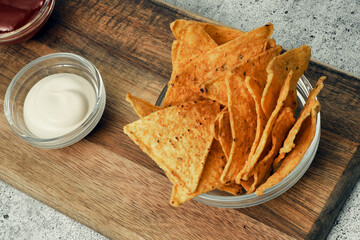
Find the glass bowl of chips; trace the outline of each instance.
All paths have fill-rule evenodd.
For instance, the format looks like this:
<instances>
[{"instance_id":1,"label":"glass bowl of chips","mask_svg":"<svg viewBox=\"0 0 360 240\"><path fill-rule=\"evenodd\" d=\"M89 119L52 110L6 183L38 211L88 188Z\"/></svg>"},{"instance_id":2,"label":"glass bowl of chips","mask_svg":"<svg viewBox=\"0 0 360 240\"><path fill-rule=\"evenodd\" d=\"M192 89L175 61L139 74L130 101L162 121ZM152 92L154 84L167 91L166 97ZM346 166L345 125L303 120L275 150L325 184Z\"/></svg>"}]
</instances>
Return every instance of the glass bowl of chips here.
<instances>
[{"instance_id":1,"label":"glass bowl of chips","mask_svg":"<svg viewBox=\"0 0 360 240\"><path fill-rule=\"evenodd\" d=\"M261 204L273 199L282 194L294 185L305 173L311 164L317 151L320 139L321 124L320 117L320 111L316 116L316 126L315 135L309 147L299 163L294 170L281 181L275 185L265 190L263 194L259 195L253 193L238 195L232 195L228 193L217 189L197 196L193 199L201 203L212 206L226 208L242 208L249 207ZM298 116L303 108L310 93L313 88L307 78L303 74L297 84L297 94L298 106L295 113L295 117ZM157 106L161 106L167 91L167 86L161 93L156 103Z\"/></svg>"}]
</instances>

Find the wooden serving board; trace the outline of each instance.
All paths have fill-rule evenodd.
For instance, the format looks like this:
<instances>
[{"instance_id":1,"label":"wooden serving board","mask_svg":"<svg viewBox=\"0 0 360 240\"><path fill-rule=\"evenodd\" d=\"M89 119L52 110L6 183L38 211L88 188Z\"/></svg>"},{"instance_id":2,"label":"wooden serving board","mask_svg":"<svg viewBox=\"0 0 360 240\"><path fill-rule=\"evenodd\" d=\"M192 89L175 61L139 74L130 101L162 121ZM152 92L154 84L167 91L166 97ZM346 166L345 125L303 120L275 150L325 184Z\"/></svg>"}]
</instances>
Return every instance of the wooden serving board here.
<instances>
[{"instance_id":1,"label":"wooden serving board","mask_svg":"<svg viewBox=\"0 0 360 240\"><path fill-rule=\"evenodd\" d=\"M173 37L168 25L174 20L181 18L202 20L206 19L159 2L147 1L79 1L57 0L54 12L46 25L33 39L18 45L0 46L0 104L2 105L6 89L14 75L29 62L43 55L58 52L70 52L81 55L95 64L103 77L107 93L106 109L100 122L92 133L75 145L60 150L42 150L27 145L9 129L1 106L0 127L0 178L7 183L110 238L119 239L282 239L296 238L319 239L326 237L338 213L360 175L359 127L360 113L359 103L360 79L312 60L306 75L313 85L322 74L327 76L324 89L319 98L322 105L322 128L319 149L313 163L302 179L283 195L262 205L243 209L219 209L191 201L179 208L174 208L168 203L171 191L171 185L162 172L122 131L124 125L138 118L125 100L126 91L154 102L170 78L171 70L170 50Z\"/></svg>"}]
</instances>

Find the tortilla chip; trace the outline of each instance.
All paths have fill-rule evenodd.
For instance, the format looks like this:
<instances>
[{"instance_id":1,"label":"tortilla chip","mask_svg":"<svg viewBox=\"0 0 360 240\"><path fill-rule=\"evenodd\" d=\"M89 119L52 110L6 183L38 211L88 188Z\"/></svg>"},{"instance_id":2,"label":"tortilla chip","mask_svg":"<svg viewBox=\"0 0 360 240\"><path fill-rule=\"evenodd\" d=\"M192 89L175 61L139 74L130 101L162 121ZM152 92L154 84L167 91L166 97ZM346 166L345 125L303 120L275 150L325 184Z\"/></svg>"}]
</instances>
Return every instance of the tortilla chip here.
<instances>
[{"instance_id":1,"label":"tortilla chip","mask_svg":"<svg viewBox=\"0 0 360 240\"><path fill-rule=\"evenodd\" d=\"M170 202L173 206L179 206L185 202L203 193L205 193L215 189L223 185L220 181L220 177L222 173L224 167L226 163L225 157L219 142L215 140L213 142L202 173L197 190L191 194L188 189L180 185L174 185L173 188L171 197Z\"/></svg>"},{"instance_id":2,"label":"tortilla chip","mask_svg":"<svg viewBox=\"0 0 360 240\"><path fill-rule=\"evenodd\" d=\"M245 62L235 66L231 71L235 71L238 75L243 76L245 75L253 77L257 81L260 88L260 93L262 96L266 83L267 79L267 75L266 68L270 61L275 57L280 55L282 49L281 46L277 46L249 59ZM225 73L222 74L205 82L200 85L200 90L203 94L202 95L207 98L215 100L224 105L227 105L227 90L225 80Z\"/></svg>"},{"instance_id":3,"label":"tortilla chip","mask_svg":"<svg viewBox=\"0 0 360 240\"><path fill-rule=\"evenodd\" d=\"M139 120L129 124L124 127L124 132L146 153L164 170L166 174L171 174L170 179L173 179L176 184L184 186L188 189L190 193L195 192L208 154L213 140L211 130L211 126L220 110L220 106L217 102L210 101L193 102L177 106L165 108L155 112Z\"/></svg>"},{"instance_id":4,"label":"tortilla chip","mask_svg":"<svg viewBox=\"0 0 360 240\"><path fill-rule=\"evenodd\" d=\"M176 55L176 60L173 64L173 70L171 78L168 84L168 89L166 95L164 99L164 106L180 104L185 102L204 99L200 94L189 89L186 85L179 82L175 85L173 83L177 76L185 67L188 64L195 58L199 55L204 53L218 46L213 40L203 29L198 23L192 21L190 22L186 22L186 25L184 26Z\"/></svg>"},{"instance_id":5,"label":"tortilla chip","mask_svg":"<svg viewBox=\"0 0 360 240\"><path fill-rule=\"evenodd\" d=\"M227 107L225 107L225 109L224 107L220 113L219 113L215 119L215 121L213 125L213 135L216 140L218 140L219 134L219 125L220 119L224 111L227 111Z\"/></svg>"},{"instance_id":6,"label":"tortilla chip","mask_svg":"<svg viewBox=\"0 0 360 240\"><path fill-rule=\"evenodd\" d=\"M137 97L134 96L127 92L126 99L132 106L134 110L137 114L141 118L146 116L152 113L161 109L163 108L161 107L155 106L153 105L149 102L141 98Z\"/></svg>"},{"instance_id":7,"label":"tortilla chip","mask_svg":"<svg viewBox=\"0 0 360 240\"><path fill-rule=\"evenodd\" d=\"M238 37L244 34L244 32L240 31L240 30L228 27L218 25L209 23L205 23L207 24L204 24L204 29L214 40L218 45L222 45L237 38Z\"/></svg>"},{"instance_id":8,"label":"tortilla chip","mask_svg":"<svg viewBox=\"0 0 360 240\"><path fill-rule=\"evenodd\" d=\"M250 151L248 158L249 159L251 159L254 154L256 150L267 122L267 119L264 114L261 107L261 89L259 86L259 81L257 81L253 78L251 77L247 77L245 81L245 82L247 89L251 96L255 104L255 108L257 117L256 128L256 134L252 145ZM240 172L236 177L235 182L240 183L244 186L245 185L240 182L242 176L241 171ZM246 187L244 187L247 191Z\"/></svg>"},{"instance_id":9,"label":"tortilla chip","mask_svg":"<svg viewBox=\"0 0 360 240\"><path fill-rule=\"evenodd\" d=\"M269 176L272 168L272 163L274 159L278 153L280 148L290 129L294 124L295 120L292 109L289 107L284 108L275 122L271 134L271 141L272 139L271 145L272 145L271 149L267 155L259 161L257 162L253 171L253 183L248 191L249 192L254 192L256 188L260 185L267 176Z\"/></svg>"},{"instance_id":10,"label":"tortilla chip","mask_svg":"<svg viewBox=\"0 0 360 240\"><path fill-rule=\"evenodd\" d=\"M258 160L267 154L267 150L270 150L271 131L276 120L284 104L284 102L287 98L289 93L291 80L293 75L293 71L290 71L282 88L280 92L279 98L278 98L276 107L272 113L266 124L260 140L255 152L248 160L243 168L237 177L237 179L241 179L246 180L249 178L250 174Z\"/></svg>"},{"instance_id":11,"label":"tortilla chip","mask_svg":"<svg viewBox=\"0 0 360 240\"><path fill-rule=\"evenodd\" d=\"M210 79L242 62L265 51L266 44L273 31L273 24L268 24L244 34L236 39L211 50L195 59L190 65L187 65L188 68L181 73L178 80L183 79L189 87L195 91L199 91L199 85L205 81Z\"/></svg>"},{"instance_id":12,"label":"tortilla chip","mask_svg":"<svg viewBox=\"0 0 360 240\"><path fill-rule=\"evenodd\" d=\"M205 32L211 36L218 45L221 45L234 39L238 37L243 34L243 32L239 30L228 27L217 25L218 24L200 22L192 21L188 21L181 19L180 20L176 20L170 24L170 27L175 37L175 38L179 39L181 38L181 34L185 25L189 22L194 22L199 24L204 28Z\"/></svg>"},{"instance_id":13,"label":"tortilla chip","mask_svg":"<svg viewBox=\"0 0 360 240\"><path fill-rule=\"evenodd\" d=\"M228 102L227 95L227 89L225 81L225 77L228 72L223 72L215 77L200 84L200 89L201 95L209 99L215 100L223 105L227 106Z\"/></svg>"},{"instance_id":14,"label":"tortilla chip","mask_svg":"<svg viewBox=\"0 0 360 240\"><path fill-rule=\"evenodd\" d=\"M227 108L225 108L225 109L220 116L219 121L218 141L219 141L222 148L226 157L226 159L229 159L230 152L233 141L233 139L231 131L230 119L229 112Z\"/></svg>"},{"instance_id":15,"label":"tortilla chip","mask_svg":"<svg viewBox=\"0 0 360 240\"><path fill-rule=\"evenodd\" d=\"M183 67L194 58L199 55L204 53L218 46L214 40L205 32L202 26L195 22L192 21L187 23L184 27L178 50L177 57L177 63L175 67Z\"/></svg>"},{"instance_id":16,"label":"tortilla chip","mask_svg":"<svg viewBox=\"0 0 360 240\"><path fill-rule=\"evenodd\" d=\"M243 186L244 190L245 188L246 194L252 193L250 191L252 185L254 181L254 179L252 175L248 180L242 180L240 181L240 185Z\"/></svg>"},{"instance_id":17,"label":"tortilla chip","mask_svg":"<svg viewBox=\"0 0 360 240\"><path fill-rule=\"evenodd\" d=\"M233 183L232 183L228 185L223 185L217 188L219 189L219 190L227 192L233 195L240 195L242 192L243 187L241 185Z\"/></svg>"},{"instance_id":18,"label":"tortilla chip","mask_svg":"<svg viewBox=\"0 0 360 240\"><path fill-rule=\"evenodd\" d=\"M243 167L247 159L256 134L256 126L257 116L255 108L255 104L245 85L244 80L239 76L231 73L226 77L226 82L228 89L228 107L230 115L230 122L233 140L228 161L221 177L221 181L226 184L234 182L236 176Z\"/></svg>"},{"instance_id":19,"label":"tortilla chip","mask_svg":"<svg viewBox=\"0 0 360 240\"><path fill-rule=\"evenodd\" d=\"M265 46L268 39L271 35L273 30L273 24L268 24L264 26L251 31L241 36L234 40L213 49L193 59L191 64L186 65L181 73L177 74L173 74L168 85L168 95L177 95L171 101L167 98L164 106L178 104L184 102L189 98L187 89L191 90L196 93L199 92L199 85L203 82L213 77L243 61L251 57L259 54L265 50ZM178 90L178 88L185 88L186 90L182 91Z\"/></svg>"},{"instance_id":20,"label":"tortilla chip","mask_svg":"<svg viewBox=\"0 0 360 240\"><path fill-rule=\"evenodd\" d=\"M309 63L311 54L311 50L309 46L304 45L298 48L290 50L272 60L267 67L266 72L267 70L268 76L267 83L263 93L262 102L262 107L265 114L268 118L270 116L276 105L276 100L277 100L282 86L290 71L293 70L293 77L290 84L290 93L286 101L285 106L288 106L295 110L297 106L297 97L296 86L299 79L304 72L307 68Z\"/></svg>"},{"instance_id":21,"label":"tortilla chip","mask_svg":"<svg viewBox=\"0 0 360 240\"><path fill-rule=\"evenodd\" d=\"M301 127L301 126L307 117L311 114L312 106L312 102L316 101L316 97L319 93L323 87L323 81L327 78L325 77L321 77L318 81L316 85L312 90L309 95L305 105L296 121L295 125L293 126L284 142L282 147L279 152L279 156L277 157L273 163L274 170L275 168L276 170L278 166L281 161L285 156L285 154L289 153L295 146L294 140Z\"/></svg>"},{"instance_id":22,"label":"tortilla chip","mask_svg":"<svg viewBox=\"0 0 360 240\"><path fill-rule=\"evenodd\" d=\"M311 109L311 114L305 120L302 125L300 130L295 139L295 147L290 153L286 155L278 170L272 175L268 178L266 182L258 187L255 193L258 195L262 195L266 189L267 189L282 181L287 175L293 171L300 162L302 158L311 144L316 132L316 118L317 114L320 110L320 103L316 100L311 102L309 105Z\"/></svg>"},{"instance_id":23,"label":"tortilla chip","mask_svg":"<svg viewBox=\"0 0 360 240\"><path fill-rule=\"evenodd\" d=\"M268 43L267 44L266 50L276 47L276 43L275 39L269 39Z\"/></svg>"},{"instance_id":24,"label":"tortilla chip","mask_svg":"<svg viewBox=\"0 0 360 240\"><path fill-rule=\"evenodd\" d=\"M171 52L172 65L173 69L176 67L176 63L177 57L178 49L180 45L180 41L176 40L174 41L173 42Z\"/></svg>"}]
</instances>

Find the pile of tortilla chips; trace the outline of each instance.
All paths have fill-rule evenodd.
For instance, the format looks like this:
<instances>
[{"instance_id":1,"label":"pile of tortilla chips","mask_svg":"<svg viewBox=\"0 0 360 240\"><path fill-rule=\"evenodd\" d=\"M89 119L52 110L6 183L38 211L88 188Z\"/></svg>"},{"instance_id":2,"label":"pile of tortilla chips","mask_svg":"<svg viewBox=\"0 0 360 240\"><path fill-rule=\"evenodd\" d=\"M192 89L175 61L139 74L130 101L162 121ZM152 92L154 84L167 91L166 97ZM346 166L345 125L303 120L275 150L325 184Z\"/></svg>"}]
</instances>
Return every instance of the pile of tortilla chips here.
<instances>
[{"instance_id":1,"label":"pile of tortilla chips","mask_svg":"<svg viewBox=\"0 0 360 240\"><path fill-rule=\"evenodd\" d=\"M171 24L171 29L176 39L172 46L172 55L173 71L162 107L154 106L145 100L128 94L127 99L141 119L124 126L124 132L162 168L173 185L171 204L177 206L198 195L216 189L228 192L235 195L253 193L260 195L267 189L282 181L298 164L310 145L315 134L316 118L321 106L316 97L322 88L325 77L320 78L297 119L294 118L294 112L297 107L297 97L296 86L299 79L308 66L311 53L309 46L302 46L281 54L282 48L272 39L273 25L270 23L246 33L238 30L213 24L193 21L177 20Z\"/></svg>"}]
</instances>

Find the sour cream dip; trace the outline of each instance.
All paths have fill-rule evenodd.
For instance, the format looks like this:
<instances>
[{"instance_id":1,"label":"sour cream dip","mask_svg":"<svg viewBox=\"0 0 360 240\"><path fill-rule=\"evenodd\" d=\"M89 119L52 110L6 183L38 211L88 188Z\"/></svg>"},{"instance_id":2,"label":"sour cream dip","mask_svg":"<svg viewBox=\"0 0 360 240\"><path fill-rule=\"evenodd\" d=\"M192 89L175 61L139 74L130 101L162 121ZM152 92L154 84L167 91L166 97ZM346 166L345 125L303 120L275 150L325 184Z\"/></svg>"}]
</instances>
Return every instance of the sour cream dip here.
<instances>
[{"instance_id":1,"label":"sour cream dip","mask_svg":"<svg viewBox=\"0 0 360 240\"><path fill-rule=\"evenodd\" d=\"M45 77L34 85L30 90L25 99L23 112L24 116L24 122L31 133L40 138L48 139L58 137L66 134L77 128L91 113L96 103L96 93L91 83L84 78L78 75L70 73L59 73Z\"/></svg>"}]
</instances>

